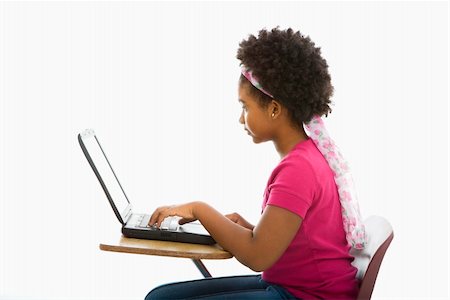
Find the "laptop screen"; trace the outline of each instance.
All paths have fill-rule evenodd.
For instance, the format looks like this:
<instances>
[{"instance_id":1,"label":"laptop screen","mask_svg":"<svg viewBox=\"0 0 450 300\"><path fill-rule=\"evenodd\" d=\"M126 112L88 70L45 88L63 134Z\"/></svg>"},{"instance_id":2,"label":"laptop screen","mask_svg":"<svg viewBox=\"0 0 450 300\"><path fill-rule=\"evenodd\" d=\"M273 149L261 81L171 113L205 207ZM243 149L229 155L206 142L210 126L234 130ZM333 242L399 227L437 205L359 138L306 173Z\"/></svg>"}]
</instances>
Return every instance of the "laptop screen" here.
<instances>
[{"instance_id":1,"label":"laptop screen","mask_svg":"<svg viewBox=\"0 0 450 300\"><path fill-rule=\"evenodd\" d=\"M110 203L115 206L122 220L119 220L125 223L127 214L130 209L129 204L130 204L103 150L97 138L93 132L89 130L84 132L81 136L82 142L91 160L90 163L96 173L98 178L103 184L103 188L105 189L105 193L109 194L109 200L114 203Z\"/></svg>"}]
</instances>

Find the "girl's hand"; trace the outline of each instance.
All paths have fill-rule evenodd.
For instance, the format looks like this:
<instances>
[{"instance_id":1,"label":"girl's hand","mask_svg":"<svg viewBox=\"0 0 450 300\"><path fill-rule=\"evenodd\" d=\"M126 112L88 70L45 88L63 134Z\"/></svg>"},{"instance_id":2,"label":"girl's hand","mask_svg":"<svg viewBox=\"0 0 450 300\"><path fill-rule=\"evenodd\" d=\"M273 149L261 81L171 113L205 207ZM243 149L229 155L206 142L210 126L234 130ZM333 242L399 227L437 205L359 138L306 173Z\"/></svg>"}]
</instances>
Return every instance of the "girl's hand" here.
<instances>
[{"instance_id":1,"label":"girl's hand","mask_svg":"<svg viewBox=\"0 0 450 300\"><path fill-rule=\"evenodd\" d=\"M243 227L252 230L254 229L254 225L253 225L247 221L241 216L237 213L231 213L233 214L228 214L224 216L226 217L235 223L242 226Z\"/></svg>"},{"instance_id":2,"label":"girl's hand","mask_svg":"<svg viewBox=\"0 0 450 300\"><path fill-rule=\"evenodd\" d=\"M177 216L182 218L178 221L180 225L190 222L194 221L197 219L194 214L194 208L196 204L195 202L190 202L192 203L180 204L182 205L163 206L156 209L153 213L148 224L151 226L155 225L159 227L164 219L171 216Z\"/></svg>"}]
</instances>

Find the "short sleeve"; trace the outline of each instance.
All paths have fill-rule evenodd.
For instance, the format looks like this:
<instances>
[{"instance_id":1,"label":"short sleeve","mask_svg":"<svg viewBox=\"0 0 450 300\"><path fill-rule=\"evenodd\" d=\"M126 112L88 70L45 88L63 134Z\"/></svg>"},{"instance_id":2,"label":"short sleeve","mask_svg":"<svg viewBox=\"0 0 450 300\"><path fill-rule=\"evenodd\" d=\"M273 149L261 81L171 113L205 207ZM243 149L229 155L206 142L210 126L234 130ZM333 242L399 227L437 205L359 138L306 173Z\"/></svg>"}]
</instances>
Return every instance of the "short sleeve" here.
<instances>
[{"instance_id":1,"label":"short sleeve","mask_svg":"<svg viewBox=\"0 0 450 300\"><path fill-rule=\"evenodd\" d=\"M301 160L297 160L295 161L288 161L280 163L275 172L272 182L268 187L268 195L266 205L272 205L286 209L298 215L304 219L307 212L313 203L314 196L314 192L316 185L316 179L313 168L308 162Z\"/></svg>"}]
</instances>

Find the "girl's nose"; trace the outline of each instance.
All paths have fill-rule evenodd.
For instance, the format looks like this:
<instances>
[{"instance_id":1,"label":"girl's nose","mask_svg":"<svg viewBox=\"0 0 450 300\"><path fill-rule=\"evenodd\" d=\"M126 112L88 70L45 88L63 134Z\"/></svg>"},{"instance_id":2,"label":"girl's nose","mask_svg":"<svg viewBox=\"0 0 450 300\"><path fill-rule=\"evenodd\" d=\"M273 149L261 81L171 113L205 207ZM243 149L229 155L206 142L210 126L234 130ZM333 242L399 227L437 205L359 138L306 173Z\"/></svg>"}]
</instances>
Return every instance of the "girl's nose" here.
<instances>
[{"instance_id":1,"label":"girl's nose","mask_svg":"<svg viewBox=\"0 0 450 300\"><path fill-rule=\"evenodd\" d=\"M239 123L244 124L245 123L244 116L244 112L242 111L240 116L239 119Z\"/></svg>"}]
</instances>

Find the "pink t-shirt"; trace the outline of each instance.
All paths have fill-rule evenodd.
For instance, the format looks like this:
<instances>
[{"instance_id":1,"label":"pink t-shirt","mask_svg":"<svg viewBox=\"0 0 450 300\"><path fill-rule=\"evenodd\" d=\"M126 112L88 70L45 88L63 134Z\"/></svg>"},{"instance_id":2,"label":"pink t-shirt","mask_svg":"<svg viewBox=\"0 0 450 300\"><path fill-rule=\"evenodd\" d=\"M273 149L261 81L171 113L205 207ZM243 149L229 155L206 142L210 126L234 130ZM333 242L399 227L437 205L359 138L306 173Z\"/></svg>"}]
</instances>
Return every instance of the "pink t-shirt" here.
<instances>
[{"instance_id":1,"label":"pink t-shirt","mask_svg":"<svg viewBox=\"0 0 450 300\"><path fill-rule=\"evenodd\" d=\"M341 208L336 185L334 181L333 174L325 159L316 147L312 140L308 139L297 144L282 160L272 173L270 177L264 194L263 211L267 204L286 209L300 216L303 220L299 230L291 243L283 254L275 264L263 272L262 277L265 281L282 286L295 296L304 299L355 299L358 292L358 282L356 278L357 269L351 265L353 258L349 253L350 247L347 242L343 226Z\"/></svg>"}]
</instances>

